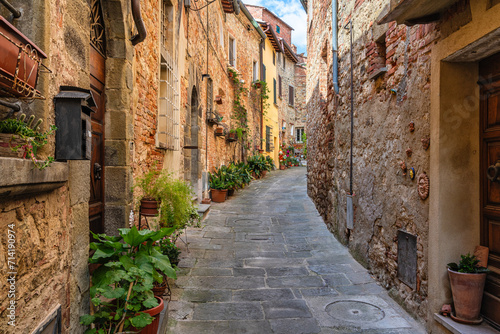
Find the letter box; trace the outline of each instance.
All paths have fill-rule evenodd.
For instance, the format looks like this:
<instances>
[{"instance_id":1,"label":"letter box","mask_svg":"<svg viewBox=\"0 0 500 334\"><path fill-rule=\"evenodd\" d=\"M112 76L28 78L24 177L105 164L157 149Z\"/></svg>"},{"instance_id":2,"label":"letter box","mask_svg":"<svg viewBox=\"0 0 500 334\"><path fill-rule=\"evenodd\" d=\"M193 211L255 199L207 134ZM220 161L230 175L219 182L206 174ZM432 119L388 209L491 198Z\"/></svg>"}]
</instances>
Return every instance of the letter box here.
<instances>
[{"instance_id":1,"label":"letter box","mask_svg":"<svg viewBox=\"0 0 500 334\"><path fill-rule=\"evenodd\" d=\"M64 160L89 160L91 157L91 143L92 139L91 120L90 113L95 112L91 108L96 106L90 90L76 87L66 86L61 86L59 95L55 96L56 122L57 129L56 134L56 140L55 159L59 161Z\"/></svg>"}]
</instances>

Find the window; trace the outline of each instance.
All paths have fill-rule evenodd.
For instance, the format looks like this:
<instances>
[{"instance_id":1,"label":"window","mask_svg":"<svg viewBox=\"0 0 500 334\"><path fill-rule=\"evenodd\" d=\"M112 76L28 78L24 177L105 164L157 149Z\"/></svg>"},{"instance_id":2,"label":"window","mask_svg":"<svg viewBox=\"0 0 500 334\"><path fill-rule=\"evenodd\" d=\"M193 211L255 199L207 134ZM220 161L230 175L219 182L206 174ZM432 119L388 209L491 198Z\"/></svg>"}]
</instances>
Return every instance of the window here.
<instances>
[{"instance_id":1,"label":"window","mask_svg":"<svg viewBox=\"0 0 500 334\"><path fill-rule=\"evenodd\" d=\"M258 64L260 64L256 61L254 61L253 64L253 81L258 81L259 79L259 68Z\"/></svg>"},{"instance_id":2,"label":"window","mask_svg":"<svg viewBox=\"0 0 500 334\"><path fill-rule=\"evenodd\" d=\"M220 44L223 49L224 47L224 28L223 26L221 17L219 15L219 19L220 35Z\"/></svg>"},{"instance_id":3,"label":"window","mask_svg":"<svg viewBox=\"0 0 500 334\"><path fill-rule=\"evenodd\" d=\"M213 82L211 78L208 78L207 83L207 113L209 113L213 111Z\"/></svg>"},{"instance_id":4,"label":"window","mask_svg":"<svg viewBox=\"0 0 500 334\"><path fill-rule=\"evenodd\" d=\"M294 87L290 86L289 87L289 102L288 102L290 106L294 106Z\"/></svg>"},{"instance_id":5,"label":"window","mask_svg":"<svg viewBox=\"0 0 500 334\"><path fill-rule=\"evenodd\" d=\"M163 0L162 5L161 34L162 50L166 50L171 53L173 52L173 6L169 0Z\"/></svg>"},{"instance_id":6,"label":"window","mask_svg":"<svg viewBox=\"0 0 500 334\"><path fill-rule=\"evenodd\" d=\"M280 26L276 25L276 31L279 35L280 33Z\"/></svg>"},{"instance_id":7,"label":"window","mask_svg":"<svg viewBox=\"0 0 500 334\"><path fill-rule=\"evenodd\" d=\"M276 54L273 50L273 65L275 65L276 61Z\"/></svg>"},{"instance_id":8,"label":"window","mask_svg":"<svg viewBox=\"0 0 500 334\"><path fill-rule=\"evenodd\" d=\"M236 43L234 39L235 38L229 37L229 64L234 67L236 67Z\"/></svg>"},{"instance_id":9,"label":"window","mask_svg":"<svg viewBox=\"0 0 500 334\"><path fill-rule=\"evenodd\" d=\"M277 100L276 87L276 79L273 78L273 98L274 104L277 104Z\"/></svg>"},{"instance_id":10,"label":"window","mask_svg":"<svg viewBox=\"0 0 500 334\"><path fill-rule=\"evenodd\" d=\"M178 82L175 65L172 58L168 52L164 51L161 56L160 72L159 99L158 120L156 138L156 143L158 147L169 150L179 150L179 139L180 135L179 130L180 119L179 106L179 95L177 90Z\"/></svg>"},{"instance_id":11,"label":"window","mask_svg":"<svg viewBox=\"0 0 500 334\"><path fill-rule=\"evenodd\" d=\"M266 127L266 152L271 152L271 127L267 126Z\"/></svg>"},{"instance_id":12,"label":"window","mask_svg":"<svg viewBox=\"0 0 500 334\"><path fill-rule=\"evenodd\" d=\"M279 96L281 99L282 95L282 80L281 76L278 76L278 88Z\"/></svg>"},{"instance_id":13,"label":"window","mask_svg":"<svg viewBox=\"0 0 500 334\"><path fill-rule=\"evenodd\" d=\"M303 142L302 139L304 132L304 128L296 128L296 141L297 143L301 143Z\"/></svg>"}]
</instances>

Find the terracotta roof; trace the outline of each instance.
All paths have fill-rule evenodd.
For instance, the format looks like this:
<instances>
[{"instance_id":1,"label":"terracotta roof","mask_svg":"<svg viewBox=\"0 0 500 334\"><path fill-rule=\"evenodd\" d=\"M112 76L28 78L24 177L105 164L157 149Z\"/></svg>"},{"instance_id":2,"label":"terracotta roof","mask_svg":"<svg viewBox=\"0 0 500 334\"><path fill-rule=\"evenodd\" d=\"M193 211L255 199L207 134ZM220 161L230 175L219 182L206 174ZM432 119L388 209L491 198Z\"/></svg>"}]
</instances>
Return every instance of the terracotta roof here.
<instances>
[{"instance_id":1,"label":"terracotta roof","mask_svg":"<svg viewBox=\"0 0 500 334\"><path fill-rule=\"evenodd\" d=\"M280 41L282 45L284 52L289 59L296 63L298 62L298 58L295 53L288 44L283 38L279 38Z\"/></svg>"},{"instance_id":2,"label":"terracotta roof","mask_svg":"<svg viewBox=\"0 0 500 334\"><path fill-rule=\"evenodd\" d=\"M247 7L261 8L266 11L273 16L278 20L284 25L290 29L293 30L295 29L292 27L284 21L282 19L267 8L262 6L258 6L254 5L246 4L246 8Z\"/></svg>"},{"instance_id":3,"label":"terracotta roof","mask_svg":"<svg viewBox=\"0 0 500 334\"><path fill-rule=\"evenodd\" d=\"M278 38L269 23L261 21L258 21L265 34L266 34L270 41L277 53L278 52L283 52L282 46L278 39Z\"/></svg>"}]
</instances>

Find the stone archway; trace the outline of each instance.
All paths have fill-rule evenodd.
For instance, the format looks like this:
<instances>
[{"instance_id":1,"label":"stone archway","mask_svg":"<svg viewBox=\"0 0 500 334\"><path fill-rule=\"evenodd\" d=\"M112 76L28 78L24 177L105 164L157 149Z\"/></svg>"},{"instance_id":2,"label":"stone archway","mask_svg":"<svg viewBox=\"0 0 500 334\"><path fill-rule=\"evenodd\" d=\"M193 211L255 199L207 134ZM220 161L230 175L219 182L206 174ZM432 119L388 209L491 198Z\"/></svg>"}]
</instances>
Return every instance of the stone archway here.
<instances>
[{"instance_id":1,"label":"stone archway","mask_svg":"<svg viewBox=\"0 0 500 334\"><path fill-rule=\"evenodd\" d=\"M133 129L131 125L133 121L132 108L132 98L133 76L132 63L134 50L130 40L130 28L125 14L131 12L130 1L121 0L119 1L102 1L107 40L106 63L106 87L105 91L106 99L105 130L105 164L106 168L105 181L108 185L105 190L104 218L105 222L104 229L106 233L114 234L118 228L126 227L129 217L129 213L132 207L131 187L133 182L132 175Z\"/></svg>"}]
</instances>

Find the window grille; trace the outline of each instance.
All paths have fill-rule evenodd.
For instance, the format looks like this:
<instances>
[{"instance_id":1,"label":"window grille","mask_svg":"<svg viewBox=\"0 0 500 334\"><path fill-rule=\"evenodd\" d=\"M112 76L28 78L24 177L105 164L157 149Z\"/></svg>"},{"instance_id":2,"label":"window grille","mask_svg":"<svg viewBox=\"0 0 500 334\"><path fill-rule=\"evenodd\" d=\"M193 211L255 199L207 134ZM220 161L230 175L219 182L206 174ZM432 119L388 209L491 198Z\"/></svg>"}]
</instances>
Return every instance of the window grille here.
<instances>
[{"instance_id":1,"label":"window grille","mask_svg":"<svg viewBox=\"0 0 500 334\"><path fill-rule=\"evenodd\" d=\"M179 129L180 117L179 106L178 79L175 66L172 58L169 53L164 51L161 56L160 77L160 90L157 135L157 146L164 149L176 151L180 149L180 143L179 139L180 135Z\"/></svg>"},{"instance_id":2,"label":"window grille","mask_svg":"<svg viewBox=\"0 0 500 334\"><path fill-rule=\"evenodd\" d=\"M271 152L271 127L267 126L266 127L266 152Z\"/></svg>"}]
</instances>

